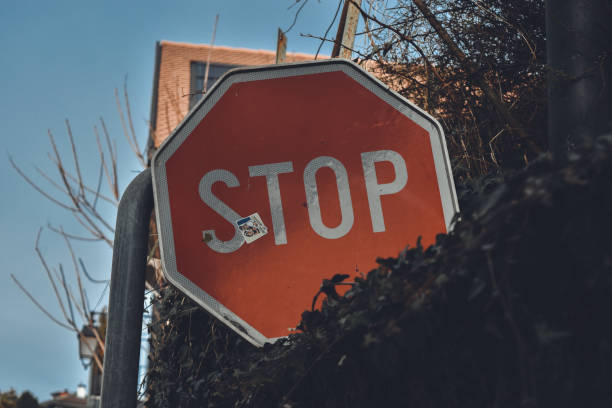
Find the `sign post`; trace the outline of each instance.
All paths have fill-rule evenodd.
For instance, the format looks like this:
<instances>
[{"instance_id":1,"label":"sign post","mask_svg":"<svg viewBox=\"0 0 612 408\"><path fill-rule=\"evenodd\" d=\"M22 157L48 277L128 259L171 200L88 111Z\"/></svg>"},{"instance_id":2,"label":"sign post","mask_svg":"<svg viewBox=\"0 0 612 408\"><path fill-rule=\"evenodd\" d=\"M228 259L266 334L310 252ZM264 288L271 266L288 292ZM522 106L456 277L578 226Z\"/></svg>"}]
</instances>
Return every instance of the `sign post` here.
<instances>
[{"instance_id":1,"label":"sign post","mask_svg":"<svg viewBox=\"0 0 612 408\"><path fill-rule=\"evenodd\" d=\"M139 360L142 332L143 303L144 299L146 264L148 246L149 226L153 204L151 171L147 168L131 182L121 197L118 209L114 242L109 302L108 322L106 332L101 397L101 408L131 408L137 406L137 395Z\"/></svg>"},{"instance_id":2,"label":"sign post","mask_svg":"<svg viewBox=\"0 0 612 408\"><path fill-rule=\"evenodd\" d=\"M284 63L286 58L287 38L284 32L279 28L277 36L277 47L276 52L275 63L278 64Z\"/></svg>"},{"instance_id":3,"label":"sign post","mask_svg":"<svg viewBox=\"0 0 612 408\"><path fill-rule=\"evenodd\" d=\"M152 169L163 269L169 281L256 346L287 335L299 322L301 312L309 308L322 280L338 273L353 275L376 268L375 258L393 256L421 235L425 244L433 243L436 234L446 232L458 207L443 131L433 118L391 90L351 61L332 60L232 70L219 80L155 154Z\"/></svg>"}]
</instances>

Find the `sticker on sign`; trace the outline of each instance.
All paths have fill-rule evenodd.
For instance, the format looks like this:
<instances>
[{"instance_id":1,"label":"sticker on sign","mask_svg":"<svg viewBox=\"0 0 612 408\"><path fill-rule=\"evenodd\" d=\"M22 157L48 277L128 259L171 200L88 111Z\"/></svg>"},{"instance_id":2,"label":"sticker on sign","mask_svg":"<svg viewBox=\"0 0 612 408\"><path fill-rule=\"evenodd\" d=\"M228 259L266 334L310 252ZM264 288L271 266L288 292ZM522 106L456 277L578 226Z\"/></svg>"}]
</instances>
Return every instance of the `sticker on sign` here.
<instances>
[{"instance_id":1,"label":"sticker on sign","mask_svg":"<svg viewBox=\"0 0 612 408\"><path fill-rule=\"evenodd\" d=\"M259 215L256 213L247 217L236 220L236 224L240 232L244 239L247 244L253 242L267 234L268 230L263 223Z\"/></svg>"},{"instance_id":2,"label":"sticker on sign","mask_svg":"<svg viewBox=\"0 0 612 408\"><path fill-rule=\"evenodd\" d=\"M443 131L437 121L351 62L335 60L232 70L222 77L159 149L153 160L154 191L163 268L168 280L252 343L258 346L289 334L288 328L297 326L302 312L310 307L323 279L338 273L354 276L376 267L376 257L392 257L420 236L424 244L433 243L436 235L447 231L458 207Z\"/></svg>"}]
</instances>

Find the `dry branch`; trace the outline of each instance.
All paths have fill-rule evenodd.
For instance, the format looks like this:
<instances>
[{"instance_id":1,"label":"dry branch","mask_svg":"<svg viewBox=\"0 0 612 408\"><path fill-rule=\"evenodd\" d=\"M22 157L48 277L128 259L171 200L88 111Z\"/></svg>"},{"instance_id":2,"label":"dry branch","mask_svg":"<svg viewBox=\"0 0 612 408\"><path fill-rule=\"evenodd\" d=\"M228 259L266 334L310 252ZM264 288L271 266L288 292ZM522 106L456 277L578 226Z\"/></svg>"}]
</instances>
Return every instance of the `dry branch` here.
<instances>
[{"instance_id":1,"label":"dry branch","mask_svg":"<svg viewBox=\"0 0 612 408\"><path fill-rule=\"evenodd\" d=\"M541 149L529 139L522 126L510 112L487 82L483 76L479 74L477 69L473 62L469 60L463 52L451 38L440 22L422 0L412 0L413 2L431 25L439 36L471 76L479 87L483 90L488 100L516 133L528 144L533 153L540 153Z\"/></svg>"},{"instance_id":2,"label":"dry branch","mask_svg":"<svg viewBox=\"0 0 612 408\"><path fill-rule=\"evenodd\" d=\"M85 295L81 280L80 275L79 267L71 244L69 239L66 235L60 226L60 231L65 241L70 253L71 259L72 259L78 286L83 308L87 316L88 320L92 318L85 302Z\"/></svg>"},{"instance_id":3,"label":"dry branch","mask_svg":"<svg viewBox=\"0 0 612 408\"><path fill-rule=\"evenodd\" d=\"M73 328L63 323L56 318L52 315L33 297L17 279L12 272L10 275L13 280L27 297L53 322L64 328L72 331Z\"/></svg>"},{"instance_id":4,"label":"dry branch","mask_svg":"<svg viewBox=\"0 0 612 408\"><path fill-rule=\"evenodd\" d=\"M219 14L216 14L213 29L210 46L207 54L207 58L204 78L203 85L202 93L206 94L207 90L207 85L209 73L211 55L213 50L216 32L219 18Z\"/></svg>"},{"instance_id":5,"label":"dry branch","mask_svg":"<svg viewBox=\"0 0 612 408\"><path fill-rule=\"evenodd\" d=\"M123 111L117 89L115 87L115 98L124 133L130 147L142 166L146 168L146 162L143 154L139 146L135 132L132 119L127 86L127 76L123 87L127 120L130 132L127 131Z\"/></svg>"}]
</instances>

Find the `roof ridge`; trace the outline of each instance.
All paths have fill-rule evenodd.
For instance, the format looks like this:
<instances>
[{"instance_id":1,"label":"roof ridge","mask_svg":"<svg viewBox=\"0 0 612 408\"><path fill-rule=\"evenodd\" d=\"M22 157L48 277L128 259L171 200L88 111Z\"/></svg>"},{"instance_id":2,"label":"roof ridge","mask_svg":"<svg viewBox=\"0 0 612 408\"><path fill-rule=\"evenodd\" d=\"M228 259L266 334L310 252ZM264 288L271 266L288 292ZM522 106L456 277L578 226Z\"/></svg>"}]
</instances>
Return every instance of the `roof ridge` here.
<instances>
[{"instance_id":1,"label":"roof ridge","mask_svg":"<svg viewBox=\"0 0 612 408\"><path fill-rule=\"evenodd\" d=\"M216 49L228 51L232 51L245 52L255 54L263 54L276 55L275 51L263 49L255 49L243 47L237 47L221 45L214 45L211 49ZM212 47L208 44L199 44L166 40L161 40L160 43L162 45L178 46L196 48L206 49L210 49ZM287 52L287 55L314 58L314 55L300 52ZM321 56L322 58L326 58L326 56Z\"/></svg>"}]
</instances>

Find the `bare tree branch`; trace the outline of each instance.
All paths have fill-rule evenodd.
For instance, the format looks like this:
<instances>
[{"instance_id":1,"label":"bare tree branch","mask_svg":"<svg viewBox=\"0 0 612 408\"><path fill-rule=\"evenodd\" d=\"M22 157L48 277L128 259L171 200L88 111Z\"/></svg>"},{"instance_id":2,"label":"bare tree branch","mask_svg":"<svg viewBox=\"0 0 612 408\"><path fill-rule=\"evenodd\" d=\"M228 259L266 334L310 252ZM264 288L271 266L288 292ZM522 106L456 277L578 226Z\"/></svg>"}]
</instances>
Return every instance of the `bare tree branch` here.
<instances>
[{"instance_id":1,"label":"bare tree branch","mask_svg":"<svg viewBox=\"0 0 612 408\"><path fill-rule=\"evenodd\" d=\"M67 233L64 232L64 235L73 240L82 241L94 242L103 240L103 238L97 237L86 237L73 234ZM48 223L47 228L51 231L56 233L60 235L62 235L62 233L59 228L54 227L52 224Z\"/></svg>"},{"instance_id":2,"label":"bare tree branch","mask_svg":"<svg viewBox=\"0 0 612 408\"><path fill-rule=\"evenodd\" d=\"M98 280L91 277L87 271L87 270L82 259L80 258L78 258L81 268L83 272L89 281L93 283L107 283L111 281L109 280Z\"/></svg>"},{"instance_id":3,"label":"bare tree branch","mask_svg":"<svg viewBox=\"0 0 612 408\"><path fill-rule=\"evenodd\" d=\"M320 51L323 45L327 39L327 36L332 27L336 20L341 7L344 0L339 0L337 8L333 18L326 30L320 43L315 54L314 60L317 60Z\"/></svg>"},{"instance_id":4,"label":"bare tree branch","mask_svg":"<svg viewBox=\"0 0 612 408\"><path fill-rule=\"evenodd\" d=\"M530 51L533 61L537 61L537 56L533 44L529 40L523 31L518 27L512 24L497 13L493 12L490 8L486 7L481 1L477 0L471 0L473 4L474 4L479 8L484 11L488 14L492 16L492 18L499 20L513 29L516 30L526 44Z\"/></svg>"},{"instance_id":5,"label":"bare tree branch","mask_svg":"<svg viewBox=\"0 0 612 408\"><path fill-rule=\"evenodd\" d=\"M79 208L78 202L70 184L66 177L64 167L55 142L52 132L48 129L48 136L54 152L57 169L63 182L65 187L69 192L68 196L72 201L75 208Z\"/></svg>"},{"instance_id":6,"label":"bare tree branch","mask_svg":"<svg viewBox=\"0 0 612 408\"><path fill-rule=\"evenodd\" d=\"M72 259L78 286L79 292L84 310L89 320L91 319L90 313L86 305L84 291L81 280L80 275L79 267L72 247L68 238L60 227L61 235L63 236L70 253Z\"/></svg>"},{"instance_id":7,"label":"bare tree branch","mask_svg":"<svg viewBox=\"0 0 612 408\"><path fill-rule=\"evenodd\" d=\"M100 117L100 121L102 125L103 132L104 134L111 159L112 181L113 179L112 185L112 189L114 196L118 201L119 198L119 191L117 171L117 157L116 146L114 150L111 142L109 133L107 129L104 121L102 117Z\"/></svg>"},{"instance_id":8,"label":"bare tree branch","mask_svg":"<svg viewBox=\"0 0 612 408\"><path fill-rule=\"evenodd\" d=\"M84 202L82 208L88 212L94 219L98 220L101 225L106 228L109 232L114 233L114 228L102 217L100 213L93 209L89 203L90 202Z\"/></svg>"},{"instance_id":9,"label":"bare tree branch","mask_svg":"<svg viewBox=\"0 0 612 408\"><path fill-rule=\"evenodd\" d=\"M59 305L63 315L66 320L70 321L65 309L62 299L60 295L56 284L51 273L51 270L48 265L39 247L39 242L42 231L42 228L39 229L35 243L35 250L44 269L50 282Z\"/></svg>"},{"instance_id":10,"label":"bare tree branch","mask_svg":"<svg viewBox=\"0 0 612 408\"><path fill-rule=\"evenodd\" d=\"M214 45L215 37L219 18L219 14L216 14L213 29L210 46L207 54L207 58L205 70L205 74L203 84L203 90L202 88L203 93L207 93L207 85L209 73L210 65L210 61Z\"/></svg>"},{"instance_id":11,"label":"bare tree branch","mask_svg":"<svg viewBox=\"0 0 612 408\"><path fill-rule=\"evenodd\" d=\"M70 124L68 119L65 119L66 126L72 152L76 171L78 179L79 189L79 194L84 195L84 190L83 181L81 173L75 144Z\"/></svg>"},{"instance_id":12,"label":"bare tree branch","mask_svg":"<svg viewBox=\"0 0 612 408\"><path fill-rule=\"evenodd\" d=\"M103 166L101 163L99 172L98 181L95 194L93 203L92 205L95 210L96 206L99 196L100 198L100 193L102 184L103 174ZM115 201L114 203L117 205Z\"/></svg>"},{"instance_id":13,"label":"bare tree branch","mask_svg":"<svg viewBox=\"0 0 612 408\"><path fill-rule=\"evenodd\" d=\"M64 273L62 264L60 262L59 266L59 270L61 275L61 283L65 290L66 296L66 300L69 307L69 308L71 319L69 322L73 326L75 325L74 310L73 312L72 302L69 294L69 290L66 282L65 275Z\"/></svg>"},{"instance_id":14,"label":"bare tree branch","mask_svg":"<svg viewBox=\"0 0 612 408\"><path fill-rule=\"evenodd\" d=\"M96 310L102 301L107 290L108 290L110 283L110 279L106 284L95 306L94 305L94 310Z\"/></svg>"},{"instance_id":15,"label":"bare tree branch","mask_svg":"<svg viewBox=\"0 0 612 408\"><path fill-rule=\"evenodd\" d=\"M99 198L117 207L118 205L118 201L105 195L100 193L99 182L98 184L98 188L95 190L91 188L86 185L83 186L85 190L91 193L95 196L94 200ZM35 167L38 173L50 183L54 184L54 187L58 188L67 195L69 194L68 192L50 177L41 170ZM64 168L64 174L66 175L67 179L73 182L78 182L78 178L73 175L68 171ZM56 166L59 166L57 161L52 155L48 155L49 160Z\"/></svg>"},{"instance_id":16,"label":"bare tree branch","mask_svg":"<svg viewBox=\"0 0 612 408\"><path fill-rule=\"evenodd\" d=\"M302 3L296 12L292 23L284 32L283 30L283 34L287 34L295 25L299 16L299 15L304 7L308 1L309 0L297 0L296 3L292 4L290 8L294 6L301 1L302 1Z\"/></svg>"},{"instance_id":17,"label":"bare tree branch","mask_svg":"<svg viewBox=\"0 0 612 408\"><path fill-rule=\"evenodd\" d=\"M131 112L127 87L127 75L124 82L124 97L125 101L127 118L131 133L131 138L133 143L130 143L131 146L133 144L134 148L133 151L142 166L146 168L146 161L144 157L143 153L140 149L134 128Z\"/></svg>"},{"instance_id":18,"label":"bare tree branch","mask_svg":"<svg viewBox=\"0 0 612 408\"><path fill-rule=\"evenodd\" d=\"M484 92L488 100L505 120L514 132L528 144L533 153L540 153L541 149L527 136L520 123L516 120L486 81L483 76L479 74L475 66L451 38L447 31L443 28L440 22L422 0L412 0L416 6L431 25L439 36L467 71L474 78L476 83Z\"/></svg>"},{"instance_id":19,"label":"bare tree branch","mask_svg":"<svg viewBox=\"0 0 612 408\"><path fill-rule=\"evenodd\" d=\"M118 198L115 193L115 189L113 187L112 177L111 173L108 168L100 139L99 133L97 127L95 124L93 128L95 136L101 163L104 170L104 174L105 174L108 186L112 193L115 200Z\"/></svg>"},{"instance_id":20,"label":"bare tree branch","mask_svg":"<svg viewBox=\"0 0 612 408\"><path fill-rule=\"evenodd\" d=\"M59 174L59 181L34 165L36 173L52 187L52 193L59 192L68 203L64 202L48 192L46 186L37 183L24 172L9 154L9 161L17 173L40 194L57 206L70 212L75 219L90 236L66 233L61 226L55 227L49 223L48 229L62 236L68 248L72 261L78 289L74 293L68 283L61 262L58 269L50 268L39 247L42 229L38 231L35 244L35 250L50 283L63 316L63 321L52 314L11 274L12 279L33 303L48 317L55 323L62 327L77 333L82 340L84 334L77 325L75 318L76 313L85 321L86 326L92 328L98 344L91 350L94 361L99 370L103 369L99 353L105 349L103 340L97 328L93 327L94 321L86 291L81 278L81 269L86 278L93 283L107 283L95 307L97 309L108 288L110 281L93 279L89 274L82 259L77 259L71 240L90 241L103 241L112 246L114 229L97 209L98 199L117 206L119 197L117 162L117 148L116 141L111 139L104 120L100 118L104 141L102 141L97 126L93 127L100 159L99 171L96 184L89 186L84 178L73 132L69 120L65 121L74 169L73 174L66 166L52 132L48 129L48 136L53 151L47 155ZM146 164L137 140L131 113L126 83L124 83L124 91L126 114L124 117L117 89L115 94L125 136L141 164ZM102 179L105 175L112 197L102 193ZM59 286L63 287L64 299Z\"/></svg>"},{"instance_id":21,"label":"bare tree branch","mask_svg":"<svg viewBox=\"0 0 612 408\"><path fill-rule=\"evenodd\" d=\"M38 192L50 201L62 208L68 211L77 211L76 209L59 201L43 190L26 175L16 164L13 160L11 156L9 156L9 161L11 165L24 180Z\"/></svg>"},{"instance_id":22,"label":"bare tree branch","mask_svg":"<svg viewBox=\"0 0 612 408\"><path fill-rule=\"evenodd\" d=\"M97 237L105 241L108 245L112 247L112 240L105 235L96 225L90 225L90 221L82 211L73 213L74 217L80 225L84 227L92 236ZM82 218L81 217L85 218L85 222Z\"/></svg>"}]
</instances>

